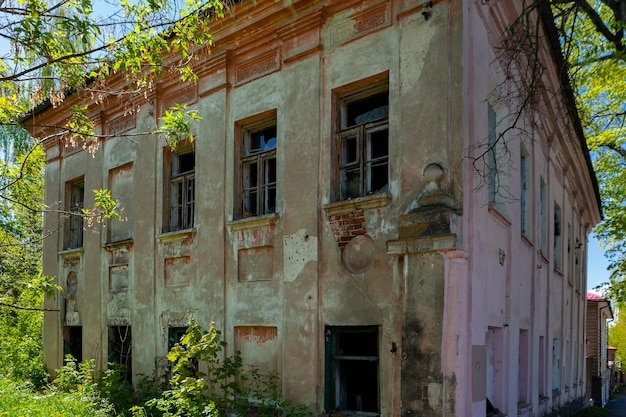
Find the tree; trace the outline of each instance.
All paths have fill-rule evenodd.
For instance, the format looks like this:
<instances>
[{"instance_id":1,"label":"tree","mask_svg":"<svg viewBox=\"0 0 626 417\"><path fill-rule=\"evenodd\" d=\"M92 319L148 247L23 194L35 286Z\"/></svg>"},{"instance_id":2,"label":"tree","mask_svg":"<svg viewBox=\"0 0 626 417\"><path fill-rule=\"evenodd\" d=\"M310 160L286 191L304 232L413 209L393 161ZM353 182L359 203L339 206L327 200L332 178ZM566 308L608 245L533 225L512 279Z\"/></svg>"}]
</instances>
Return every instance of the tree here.
<instances>
[{"instance_id":1,"label":"tree","mask_svg":"<svg viewBox=\"0 0 626 417\"><path fill-rule=\"evenodd\" d=\"M53 288L49 280L41 275L41 255L42 221L41 204L43 200L43 167L45 163L44 154L28 133L15 127L0 128L0 193L0 269L0 331L3 336L0 340L0 373L19 379L28 379L39 385L45 381L45 368L43 363L41 329L43 318L42 310L43 300L43 293ZM20 203L28 200L28 205Z\"/></svg>"},{"instance_id":2,"label":"tree","mask_svg":"<svg viewBox=\"0 0 626 417\"><path fill-rule=\"evenodd\" d=\"M598 181L603 207L603 221L594 229L609 258L611 274L609 296L617 300L626 300L626 283L622 279L626 274L626 148L626 89L623 84L626 77L626 43L624 37L626 26L626 0L527 0L522 2L520 15L508 28L502 42L498 47L498 58L508 82L513 79L518 88L510 89L505 85L498 86L499 95L518 104L519 111L508 128L525 132L529 115L545 106L545 96L554 101L549 105L562 105L581 123ZM560 92L553 91L540 80L546 65L541 59L542 46L547 34L559 39L559 45L551 45L553 50L560 50L556 59L561 78ZM569 101L566 97L574 97L574 102ZM565 101L556 98L565 97Z\"/></svg>"},{"instance_id":3,"label":"tree","mask_svg":"<svg viewBox=\"0 0 626 417\"><path fill-rule=\"evenodd\" d=\"M212 42L209 25L215 18L223 17L225 2L218 0L193 0L177 1L159 0L121 1L114 7L108 1L76 0L27 0L10 3L0 0L0 40L8 47L0 59L0 126L18 126L35 107L46 104L57 107L70 95L79 96L83 102L96 105L112 97L124 96L145 97L154 87L153 80L165 72L175 72L183 82L196 82L192 63L209 52ZM160 125L148 132L162 135L174 145L181 139L189 136L190 124L199 118L196 113L176 105L161 118ZM87 141L98 137L95 133L85 105L72 107L72 114L63 126L51 126L51 135L57 135L70 142ZM112 203L105 200L98 209L107 212ZM111 80L124 80L121 88ZM36 126L22 125L32 129Z\"/></svg>"},{"instance_id":4,"label":"tree","mask_svg":"<svg viewBox=\"0 0 626 417\"><path fill-rule=\"evenodd\" d=\"M42 175L45 158L40 144L49 137L56 136L71 143L95 143L104 136L95 134L92 121L88 117L89 106L95 106L111 98L124 96L145 97L154 87L155 78L165 73L176 73L183 82L196 82L193 63L210 52L212 41L209 25L216 19L222 17L227 0L141 0L137 1L121 0L115 6L107 0L20 0L13 2L0 0L0 52L0 96L0 154L2 174L0 181L0 244L8 255L0 258L0 296L4 304L23 309L37 307L20 298L25 287L44 289L44 280L36 278L40 269L42 212L59 208L43 206ZM196 113L175 104L148 133L165 137L173 147L184 138L194 139L190 136L191 123L200 119ZM77 96L84 105L73 107L70 115L62 126L28 126L26 116L40 106L62 106L69 96ZM117 207L108 190L95 190L95 206L78 213L64 213L100 219L117 216ZM48 136L34 139L22 129L48 129ZM16 260L17 255L26 257L21 263Z\"/></svg>"},{"instance_id":5,"label":"tree","mask_svg":"<svg viewBox=\"0 0 626 417\"><path fill-rule=\"evenodd\" d=\"M554 9L566 59L569 65L572 85L577 94L578 109L585 131L589 148L593 155L593 161L599 183L603 205L604 221L594 230L609 257L611 273L610 294L616 300L626 300L626 283L623 279L626 273L626 177L626 90L624 83L626 76L626 46L624 35L626 24L626 0L602 0L574 1L554 0Z\"/></svg>"},{"instance_id":6,"label":"tree","mask_svg":"<svg viewBox=\"0 0 626 417\"><path fill-rule=\"evenodd\" d=\"M615 369L621 371L626 370L626 316L621 309L617 309L617 315L616 320L613 325L609 327L608 340L609 345L617 348L615 362Z\"/></svg>"}]
</instances>

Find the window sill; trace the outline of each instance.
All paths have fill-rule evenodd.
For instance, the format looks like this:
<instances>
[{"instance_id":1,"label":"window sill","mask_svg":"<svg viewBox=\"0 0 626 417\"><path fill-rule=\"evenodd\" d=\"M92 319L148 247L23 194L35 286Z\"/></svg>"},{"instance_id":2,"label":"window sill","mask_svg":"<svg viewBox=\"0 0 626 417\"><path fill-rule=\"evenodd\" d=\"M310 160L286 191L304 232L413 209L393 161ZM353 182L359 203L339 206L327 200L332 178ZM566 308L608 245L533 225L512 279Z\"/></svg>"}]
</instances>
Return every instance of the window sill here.
<instances>
[{"instance_id":1,"label":"window sill","mask_svg":"<svg viewBox=\"0 0 626 417\"><path fill-rule=\"evenodd\" d=\"M391 200L391 196L387 194L376 194L370 196L360 197L353 199L339 201L325 204L323 208L329 216L339 215L351 213L357 210L374 209L386 206Z\"/></svg>"},{"instance_id":2,"label":"window sill","mask_svg":"<svg viewBox=\"0 0 626 417\"><path fill-rule=\"evenodd\" d=\"M236 231L249 229L253 229L261 227L269 227L275 225L279 217L278 213L269 214L239 219L228 222L227 221L227 225L231 230Z\"/></svg>"},{"instance_id":3,"label":"window sill","mask_svg":"<svg viewBox=\"0 0 626 417\"><path fill-rule=\"evenodd\" d=\"M84 247L78 247L80 248L76 248L64 249L58 252L59 255L65 257L69 257L83 254L84 252Z\"/></svg>"},{"instance_id":4,"label":"window sill","mask_svg":"<svg viewBox=\"0 0 626 417\"><path fill-rule=\"evenodd\" d=\"M124 247L128 249L129 248L134 245L134 241L131 237L130 239L126 239L117 241L108 242L102 245L102 247L108 251L111 251Z\"/></svg>"},{"instance_id":5,"label":"window sill","mask_svg":"<svg viewBox=\"0 0 626 417\"><path fill-rule=\"evenodd\" d=\"M530 248L534 247L532 242L526 234L522 233L521 236L521 240Z\"/></svg>"},{"instance_id":6,"label":"window sill","mask_svg":"<svg viewBox=\"0 0 626 417\"><path fill-rule=\"evenodd\" d=\"M500 223L504 226L507 227L511 226L512 223L505 213L502 212L496 205L490 204L488 208L488 212Z\"/></svg>"},{"instance_id":7,"label":"window sill","mask_svg":"<svg viewBox=\"0 0 626 417\"><path fill-rule=\"evenodd\" d=\"M178 240L195 236L197 229L193 228L189 229L185 229L162 233L157 235L156 238L159 242L165 242Z\"/></svg>"}]
</instances>

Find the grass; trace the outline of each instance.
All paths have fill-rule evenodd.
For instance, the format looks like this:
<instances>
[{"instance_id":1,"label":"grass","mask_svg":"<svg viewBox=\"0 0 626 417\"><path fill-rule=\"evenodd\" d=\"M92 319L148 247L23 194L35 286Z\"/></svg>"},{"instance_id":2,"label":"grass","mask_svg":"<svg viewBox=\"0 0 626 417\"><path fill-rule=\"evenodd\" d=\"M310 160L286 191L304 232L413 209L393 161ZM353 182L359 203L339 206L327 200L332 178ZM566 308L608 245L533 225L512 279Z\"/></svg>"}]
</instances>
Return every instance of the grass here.
<instances>
[{"instance_id":1,"label":"grass","mask_svg":"<svg viewBox=\"0 0 626 417\"><path fill-rule=\"evenodd\" d=\"M587 407L575 414L574 417L601 417L606 415L608 411L606 408L594 407Z\"/></svg>"},{"instance_id":2,"label":"grass","mask_svg":"<svg viewBox=\"0 0 626 417\"><path fill-rule=\"evenodd\" d=\"M114 416L107 404L92 393L78 391L70 393L63 393L54 391L34 392L27 386L5 379L0 381L0 417L103 417Z\"/></svg>"}]
</instances>

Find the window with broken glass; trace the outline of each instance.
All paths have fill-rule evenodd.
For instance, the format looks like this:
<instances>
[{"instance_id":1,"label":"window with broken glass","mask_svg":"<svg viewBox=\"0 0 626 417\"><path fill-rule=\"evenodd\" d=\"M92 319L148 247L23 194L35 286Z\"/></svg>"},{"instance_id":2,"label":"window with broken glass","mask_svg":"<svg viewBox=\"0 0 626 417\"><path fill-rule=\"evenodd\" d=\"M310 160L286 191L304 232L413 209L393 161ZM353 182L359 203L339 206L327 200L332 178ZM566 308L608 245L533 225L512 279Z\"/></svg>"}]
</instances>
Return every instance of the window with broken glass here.
<instances>
[{"instance_id":1,"label":"window with broken glass","mask_svg":"<svg viewBox=\"0 0 626 417\"><path fill-rule=\"evenodd\" d=\"M170 186L169 229L171 231L187 229L192 228L194 224L195 186L195 152L191 149L185 149L171 155Z\"/></svg>"},{"instance_id":2,"label":"window with broken glass","mask_svg":"<svg viewBox=\"0 0 626 417\"><path fill-rule=\"evenodd\" d=\"M67 232L65 244L65 249L83 248L83 219L84 199L84 182L82 178L67 184L67 192L69 204L68 211L66 229Z\"/></svg>"},{"instance_id":3,"label":"window with broken glass","mask_svg":"<svg viewBox=\"0 0 626 417\"><path fill-rule=\"evenodd\" d=\"M326 358L325 383L325 407L327 412L342 412L342 415L355 415L378 416L380 411L379 398L379 326L344 326L340 327L330 326L325 329Z\"/></svg>"},{"instance_id":4,"label":"window with broken glass","mask_svg":"<svg viewBox=\"0 0 626 417\"><path fill-rule=\"evenodd\" d=\"M340 97L339 108L339 116L340 124L337 137L338 157L338 200L344 200L388 191L389 167L389 151L388 128L389 105L388 88L386 83L372 88L345 96Z\"/></svg>"},{"instance_id":5,"label":"window with broken glass","mask_svg":"<svg viewBox=\"0 0 626 417\"><path fill-rule=\"evenodd\" d=\"M276 207L277 169L276 165L277 131L276 121L272 120L243 129L243 142L241 160L241 208L242 218L275 213Z\"/></svg>"}]
</instances>

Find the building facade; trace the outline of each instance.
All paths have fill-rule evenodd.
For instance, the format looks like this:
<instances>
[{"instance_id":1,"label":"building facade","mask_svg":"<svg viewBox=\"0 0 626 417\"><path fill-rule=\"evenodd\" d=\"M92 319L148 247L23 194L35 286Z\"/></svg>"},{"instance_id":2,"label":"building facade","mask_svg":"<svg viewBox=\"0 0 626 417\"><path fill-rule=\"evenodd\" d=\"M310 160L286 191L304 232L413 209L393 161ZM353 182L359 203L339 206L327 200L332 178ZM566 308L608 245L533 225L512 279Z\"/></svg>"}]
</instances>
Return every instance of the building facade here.
<instances>
[{"instance_id":1,"label":"building facade","mask_svg":"<svg viewBox=\"0 0 626 417\"><path fill-rule=\"evenodd\" d=\"M613 314L610 302L603 297L592 292L587 292L587 319L586 348L588 389L594 404L599 407L605 407L608 403L611 392L612 384L612 372L609 355L610 349L608 345L608 321L613 319ZM614 357L615 348L613 348L613 361Z\"/></svg>"},{"instance_id":2,"label":"building facade","mask_svg":"<svg viewBox=\"0 0 626 417\"><path fill-rule=\"evenodd\" d=\"M232 351L240 351L244 360L280 375L282 393L291 400L334 415L429 416L484 416L489 403L506 415L538 416L585 398L586 236L601 217L597 187L577 117L565 109L572 97L560 90L559 56L550 36L541 37L542 83L549 94L538 98L542 110L523 115L527 128L508 130L519 108L502 91L519 88L504 76L497 52L505 29L522 10L519 1L318 0L314 1L246 0L238 3L212 27L215 45L210 55L197 63L198 84L183 84L174 76L162 76L146 99L110 100L88 107L100 136L94 155L55 136L47 137L46 204L69 211L94 206L93 189L108 188L122 206L122 219L87 226L80 217L45 214L44 273L56 277L65 296L47 300L44 334L46 364L51 370L60 367L64 353L95 359L101 368L111 360L127 364L134 374L149 374L162 367L170 343L184 328L190 315L204 327L215 321ZM149 132L172 103L185 103L203 117L190 141L173 149ZM82 101L79 95L69 97L61 108L42 110L33 117L33 125L63 125L70 105Z\"/></svg>"}]
</instances>

